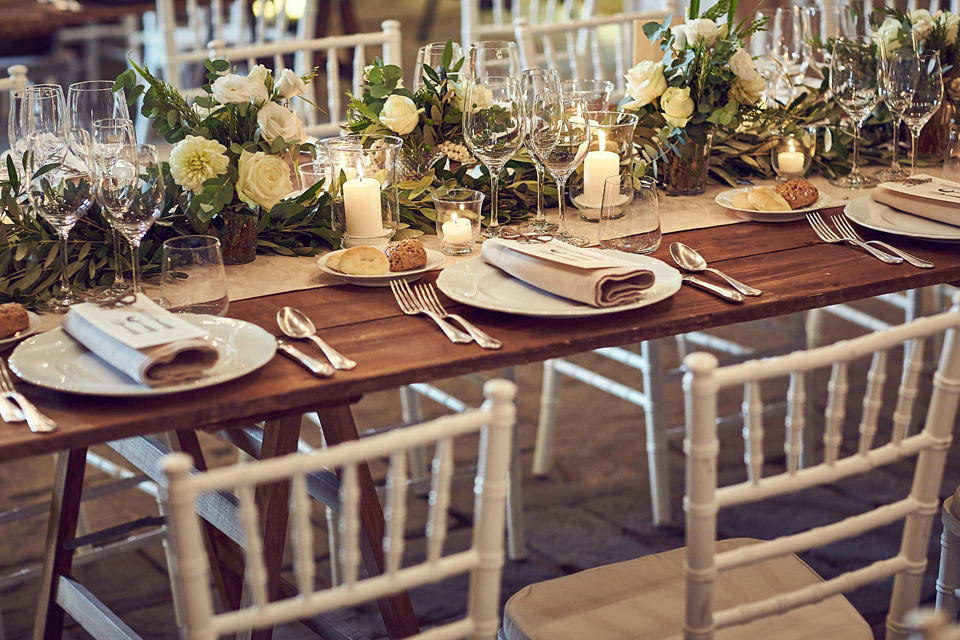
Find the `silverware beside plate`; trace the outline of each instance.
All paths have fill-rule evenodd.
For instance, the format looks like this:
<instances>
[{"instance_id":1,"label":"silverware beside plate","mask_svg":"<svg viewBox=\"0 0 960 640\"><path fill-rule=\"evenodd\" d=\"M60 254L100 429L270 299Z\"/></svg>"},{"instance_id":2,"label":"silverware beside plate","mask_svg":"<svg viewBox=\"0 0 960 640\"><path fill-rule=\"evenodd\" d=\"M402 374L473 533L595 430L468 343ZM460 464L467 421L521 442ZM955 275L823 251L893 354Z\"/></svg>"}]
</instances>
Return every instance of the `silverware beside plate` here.
<instances>
[{"instance_id":1,"label":"silverware beside plate","mask_svg":"<svg viewBox=\"0 0 960 640\"><path fill-rule=\"evenodd\" d=\"M318 377L330 377L334 375L335 371L334 367L326 363L320 361L308 355L284 340L278 338L277 341L278 350L285 355L298 362Z\"/></svg>"}]
</instances>

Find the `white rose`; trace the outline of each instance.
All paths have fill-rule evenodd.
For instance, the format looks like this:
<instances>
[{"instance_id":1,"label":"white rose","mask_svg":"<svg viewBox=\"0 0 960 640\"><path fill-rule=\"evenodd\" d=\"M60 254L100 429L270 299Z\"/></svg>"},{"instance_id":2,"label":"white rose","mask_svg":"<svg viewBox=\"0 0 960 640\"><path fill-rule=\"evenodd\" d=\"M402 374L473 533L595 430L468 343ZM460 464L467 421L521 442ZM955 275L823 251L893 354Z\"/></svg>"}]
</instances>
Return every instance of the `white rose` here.
<instances>
[{"instance_id":1,"label":"white rose","mask_svg":"<svg viewBox=\"0 0 960 640\"><path fill-rule=\"evenodd\" d=\"M222 104L237 104L253 101L266 102L268 98L266 87L264 83L255 79L240 76L236 74L226 74L216 79L212 86L213 97Z\"/></svg>"},{"instance_id":2,"label":"white rose","mask_svg":"<svg viewBox=\"0 0 960 640\"><path fill-rule=\"evenodd\" d=\"M941 20L941 22L944 26L946 42L950 45L954 45L957 43L958 33L958 27L960 27L960 18L957 14L945 13Z\"/></svg>"},{"instance_id":3,"label":"white rose","mask_svg":"<svg viewBox=\"0 0 960 640\"><path fill-rule=\"evenodd\" d=\"M874 34L874 38L882 48L885 56L889 56L891 52L897 49L901 46L898 38L901 25L896 19L888 16L879 27Z\"/></svg>"},{"instance_id":4,"label":"white rose","mask_svg":"<svg viewBox=\"0 0 960 640\"><path fill-rule=\"evenodd\" d=\"M274 88L282 99L289 99L295 96L304 94L307 88L301 77L290 69L284 68L280 73Z\"/></svg>"},{"instance_id":5,"label":"white rose","mask_svg":"<svg viewBox=\"0 0 960 640\"><path fill-rule=\"evenodd\" d=\"M916 24L916 22L921 21L933 22L933 16L928 9L917 9L907 13L908 16L912 24Z\"/></svg>"},{"instance_id":6,"label":"white rose","mask_svg":"<svg viewBox=\"0 0 960 640\"><path fill-rule=\"evenodd\" d=\"M752 80L759 76L751 56L744 48L738 48L731 57L729 61L729 65L732 72L739 78L746 80Z\"/></svg>"},{"instance_id":7,"label":"white rose","mask_svg":"<svg viewBox=\"0 0 960 640\"><path fill-rule=\"evenodd\" d=\"M686 48L688 39L687 33L685 25L679 25L671 29L674 37L672 47L675 51L681 51Z\"/></svg>"},{"instance_id":8,"label":"white rose","mask_svg":"<svg viewBox=\"0 0 960 640\"><path fill-rule=\"evenodd\" d=\"M912 25L914 34L919 42L926 42L932 31L934 23L934 18L928 10L922 9L911 11L907 14Z\"/></svg>"},{"instance_id":9,"label":"white rose","mask_svg":"<svg viewBox=\"0 0 960 640\"><path fill-rule=\"evenodd\" d=\"M625 76L626 82L626 93L634 99L623 108L636 108L644 106L650 103L656 98L660 96L667 87L667 83L663 73L664 67L662 62L642 61L627 72Z\"/></svg>"},{"instance_id":10,"label":"white rose","mask_svg":"<svg viewBox=\"0 0 960 640\"><path fill-rule=\"evenodd\" d=\"M739 103L748 106L757 105L762 98L764 90L766 89L766 82L764 78L758 74L753 79L747 79L739 77L734 79L730 91L730 96Z\"/></svg>"},{"instance_id":11,"label":"white rose","mask_svg":"<svg viewBox=\"0 0 960 640\"><path fill-rule=\"evenodd\" d=\"M699 18L692 20L687 20L685 25L686 36L690 43L694 45L704 42L709 47L713 45L720 34L719 26L712 20L705 18Z\"/></svg>"},{"instance_id":12,"label":"white rose","mask_svg":"<svg viewBox=\"0 0 960 640\"><path fill-rule=\"evenodd\" d=\"M282 137L286 143L302 143L306 137L301 121L293 111L273 102L269 102L260 109L257 115L257 120L262 138L268 142L272 142L278 137Z\"/></svg>"},{"instance_id":13,"label":"white rose","mask_svg":"<svg viewBox=\"0 0 960 640\"><path fill-rule=\"evenodd\" d=\"M411 99L405 96L395 94L388 97L379 116L380 121L392 131L400 135L404 135L413 131L419 122L419 113L415 104Z\"/></svg>"},{"instance_id":14,"label":"white rose","mask_svg":"<svg viewBox=\"0 0 960 640\"><path fill-rule=\"evenodd\" d=\"M269 73L265 66L261 64L258 64L253 67L248 74L247 79L252 82L258 82L263 85L266 90L266 81Z\"/></svg>"},{"instance_id":15,"label":"white rose","mask_svg":"<svg viewBox=\"0 0 960 640\"><path fill-rule=\"evenodd\" d=\"M185 139L177 143L170 152L169 161L171 175L177 184L198 194L202 192L205 181L226 172L230 160L225 154L227 148L218 142L197 136L187 135Z\"/></svg>"},{"instance_id":16,"label":"white rose","mask_svg":"<svg viewBox=\"0 0 960 640\"><path fill-rule=\"evenodd\" d=\"M239 175L236 187L238 196L248 204L257 205L268 211L293 191L289 165L280 157L260 152L252 153L246 150L241 153L238 167Z\"/></svg>"},{"instance_id":17,"label":"white rose","mask_svg":"<svg viewBox=\"0 0 960 640\"><path fill-rule=\"evenodd\" d=\"M661 97L661 108L667 124L676 127L684 127L688 122L694 111L695 106L693 101L690 97L690 88L668 87Z\"/></svg>"}]
</instances>

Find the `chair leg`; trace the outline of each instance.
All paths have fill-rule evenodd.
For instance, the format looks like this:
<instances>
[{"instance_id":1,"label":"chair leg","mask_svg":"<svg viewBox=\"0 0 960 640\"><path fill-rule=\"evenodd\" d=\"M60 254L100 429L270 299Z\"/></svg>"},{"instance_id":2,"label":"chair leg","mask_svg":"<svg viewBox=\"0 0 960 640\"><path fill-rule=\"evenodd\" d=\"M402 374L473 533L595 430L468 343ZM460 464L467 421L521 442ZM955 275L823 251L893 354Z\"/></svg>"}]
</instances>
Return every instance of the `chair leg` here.
<instances>
[{"instance_id":1,"label":"chair leg","mask_svg":"<svg viewBox=\"0 0 960 640\"><path fill-rule=\"evenodd\" d=\"M641 353L649 366L642 370L644 391L650 403L645 408L646 440L653 521L656 526L672 523L672 512L670 498L668 446L666 433L667 423L664 407L665 402L659 340L649 340L641 342Z\"/></svg>"},{"instance_id":2,"label":"chair leg","mask_svg":"<svg viewBox=\"0 0 960 640\"><path fill-rule=\"evenodd\" d=\"M556 418L559 401L560 376L556 371L553 360L545 360L543 364L543 376L540 407L532 467L534 475L540 477L549 475L552 467L552 446L556 423Z\"/></svg>"},{"instance_id":3,"label":"chair leg","mask_svg":"<svg viewBox=\"0 0 960 640\"><path fill-rule=\"evenodd\" d=\"M512 453L508 475L507 494L506 529L507 533L507 549L508 557L512 560L520 560L526 557L526 548L523 512L522 485L523 476L520 455L518 433L515 428L513 432Z\"/></svg>"},{"instance_id":4,"label":"chair leg","mask_svg":"<svg viewBox=\"0 0 960 640\"><path fill-rule=\"evenodd\" d=\"M936 609L946 615L951 622L956 620L958 606L957 591L960 586L960 544L960 520L954 517L950 512L953 503L957 498L956 494L946 500L943 506L942 512L943 532L941 538L941 554L938 578L936 582Z\"/></svg>"}]
</instances>

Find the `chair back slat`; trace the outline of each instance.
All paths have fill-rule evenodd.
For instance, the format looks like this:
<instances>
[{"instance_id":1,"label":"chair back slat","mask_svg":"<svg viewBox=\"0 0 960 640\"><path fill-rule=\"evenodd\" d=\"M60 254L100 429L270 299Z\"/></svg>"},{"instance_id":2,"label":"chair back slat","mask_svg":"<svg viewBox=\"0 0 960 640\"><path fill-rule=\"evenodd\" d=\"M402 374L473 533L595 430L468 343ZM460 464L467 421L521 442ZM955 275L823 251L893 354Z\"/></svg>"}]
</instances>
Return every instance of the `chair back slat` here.
<instances>
[{"instance_id":1,"label":"chair back slat","mask_svg":"<svg viewBox=\"0 0 960 640\"><path fill-rule=\"evenodd\" d=\"M359 573L359 567L362 559L359 547L359 535L361 529L359 507L359 486L357 468L357 464L348 464L343 469L341 477L340 501L341 511L339 525L340 538L342 541L339 560L344 584L348 587L357 584Z\"/></svg>"},{"instance_id":2,"label":"chair back slat","mask_svg":"<svg viewBox=\"0 0 960 640\"><path fill-rule=\"evenodd\" d=\"M787 471L789 475L795 475L803 458L804 449L806 422L804 413L806 400L805 381L804 375L799 372L791 373L787 396L787 411L785 419L785 452L787 459Z\"/></svg>"},{"instance_id":3,"label":"chair back slat","mask_svg":"<svg viewBox=\"0 0 960 640\"><path fill-rule=\"evenodd\" d=\"M260 524L253 486L244 484L237 487L236 493L239 500L242 526L244 535L243 546L248 549L249 557L245 569L245 580L251 589L254 601L257 605L261 606L267 602L266 586L267 578L265 566L262 560L263 547L260 532Z\"/></svg>"},{"instance_id":4,"label":"chair back slat","mask_svg":"<svg viewBox=\"0 0 960 640\"><path fill-rule=\"evenodd\" d=\"M434 467L430 488L430 509L427 515L427 526L426 530L427 544L427 562L436 562L443 553L443 546L447 539L447 514L450 509L450 502L451 488L453 484L453 441L449 438L443 438L437 441L437 449L434 455L433 463Z\"/></svg>"},{"instance_id":5,"label":"chair back slat","mask_svg":"<svg viewBox=\"0 0 960 640\"><path fill-rule=\"evenodd\" d=\"M311 504L307 487L306 474L296 474L292 479L290 501L290 521L292 528L292 538L294 558L294 569L297 587L301 594L310 593L314 587L316 575L316 570L314 562L314 534L311 516Z\"/></svg>"},{"instance_id":6,"label":"chair back slat","mask_svg":"<svg viewBox=\"0 0 960 640\"><path fill-rule=\"evenodd\" d=\"M882 395L887 376L886 372L887 364L887 351L876 351L873 357L867 379L868 386L863 401L863 408L859 431L860 438L858 450L861 455L865 455L872 447L878 428L878 423L880 412L883 402Z\"/></svg>"},{"instance_id":7,"label":"chair back slat","mask_svg":"<svg viewBox=\"0 0 960 640\"><path fill-rule=\"evenodd\" d=\"M404 527L407 517L406 510L408 482L409 478L407 470L407 454L405 450L391 454L390 461L390 467L386 483L387 496L385 508L385 520L388 524L383 544L386 555L386 574L392 574L398 571L402 564L405 538L404 533Z\"/></svg>"},{"instance_id":8,"label":"chair back slat","mask_svg":"<svg viewBox=\"0 0 960 640\"><path fill-rule=\"evenodd\" d=\"M760 385L755 382L750 382L745 385L743 406L744 424L743 430L744 444L744 459L747 469L748 481L755 484L761 480L764 462L763 443L764 438L763 415L763 403Z\"/></svg>"},{"instance_id":9,"label":"chair back slat","mask_svg":"<svg viewBox=\"0 0 960 640\"><path fill-rule=\"evenodd\" d=\"M847 362L838 362L833 365L828 390L828 397L825 412L825 426L823 438L824 448L824 461L828 464L832 464L837 460L843 439L842 428L846 413L846 399L849 388L847 377Z\"/></svg>"},{"instance_id":10,"label":"chair back slat","mask_svg":"<svg viewBox=\"0 0 960 640\"><path fill-rule=\"evenodd\" d=\"M905 358L906 362L898 391L898 401L893 413L893 430L891 440L898 443L908 432L913 415L913 406L919 391L918 386L920 376L924 366L923 357L925 340L914 340L907 345Z\"/></svg>"},{"instance_id":11,"label":"chair back slat","mask_svg":"<svg viewBox=\"0 0 960 640\"><path fill-rule=\"evenodd\" d=\"M563 0L562 4L554 0L512 0L509 11L505 9L503 0L493 0L490 14L480 9L481 0L461 0L461 23L460 42L466 48L470 44L486 40L509 40L515 37L514 26L519 20L531 25L544 24L555 24L592 17L594 9L595 0Z\"/></svg>"}]
</instances>

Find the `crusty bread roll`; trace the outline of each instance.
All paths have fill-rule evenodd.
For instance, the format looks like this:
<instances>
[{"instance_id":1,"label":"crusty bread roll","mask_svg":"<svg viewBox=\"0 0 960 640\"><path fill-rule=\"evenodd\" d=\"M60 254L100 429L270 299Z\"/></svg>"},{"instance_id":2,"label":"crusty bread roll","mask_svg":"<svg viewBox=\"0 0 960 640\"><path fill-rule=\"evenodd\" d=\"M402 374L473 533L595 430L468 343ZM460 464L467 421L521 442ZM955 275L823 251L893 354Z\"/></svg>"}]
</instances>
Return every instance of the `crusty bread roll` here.
<instances>
[{"instance_id":1,"label":"crusty bread roll","mask_svg":"<svg viewBox=\"0 0 960 640\"><path fill-rule=\"evenodd\" d=\"M329 269L337 271L340 271L340 263L344 250L338 250L338 251L334 251L328 254L324 265Z\"/></svg>"},{"instance_id":2,"label":"crusty bread roll","mask_svg":"<svg viewBox=\"0 0 960 640\"><path fill-rule=\"evenodd\" d=\"M731 205L736 208L747 210L755 210L755 207L750 202L749 198L750 194L750 190L746 190L735 194L731 200Z\"/></svg>"},{"instance_id":3,"label":"crusty bread roll","mask_svg":"<svg viewBox=\"0 0 960 640\"><path fill-rule=\"evenodd\" d=\"M414 239L407 239L389 245L386 249L385 252L390 264L389 268L391 272L396 272L425 267L427 262L427 255L422 243L418 240Z\"/></svg>"},{"instance_id":4,"label":"crusty bread roll","mask_svg":"<svg viewBox=\"0 0 960 640\"><path fill-rule=\"evenodd\" d=\"M792 209L796 209L812 205L819 198L819 192L816 186L807 180L799 179L791 179L774 187L774 191L780 195L788 202Z\"/></svg>"},{"instance_id":5,"label":"crusty bread roll","mask_svg":"<svg viewBox=\"0 0 960 640\"><path fill-rule=\"evenodd\" d=\"M390 268L390 263L383 251L371 246L356 246L345 250L340 257L339 269L342 273L350 275L382 275L388 273Z\"/></svg>"},{"instance_id":6,"label":"crusty bread roll","mask_svg":"<svg viewBox=\"0 0 960 640\"><path fill-rule=\"evenodd\" d=\"M791 211L791 206L784 198L769 187L757 187L749 192L749 201L757 210L773 212L778 211Z\"/></svg>"},{"instance_id":7,"label":"crusty bread roll","mask_svg":"<svg viewBox=\"0 0 960 640\"><path fill-rule=\"evenodd\" d=\"M12 336L18 332L27 329L29 325L29 317L25 308L19 303L12 302L8 303L0 304L0 338L7 338Z\"/></svg>"}]
</instances>

